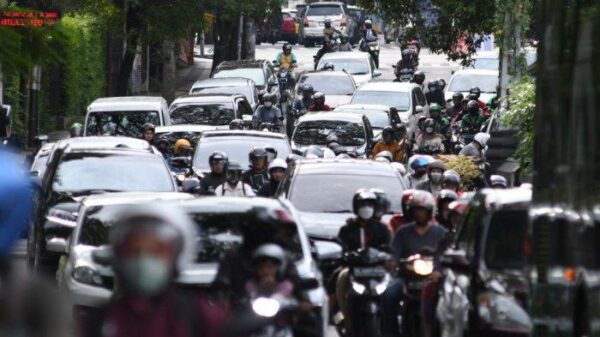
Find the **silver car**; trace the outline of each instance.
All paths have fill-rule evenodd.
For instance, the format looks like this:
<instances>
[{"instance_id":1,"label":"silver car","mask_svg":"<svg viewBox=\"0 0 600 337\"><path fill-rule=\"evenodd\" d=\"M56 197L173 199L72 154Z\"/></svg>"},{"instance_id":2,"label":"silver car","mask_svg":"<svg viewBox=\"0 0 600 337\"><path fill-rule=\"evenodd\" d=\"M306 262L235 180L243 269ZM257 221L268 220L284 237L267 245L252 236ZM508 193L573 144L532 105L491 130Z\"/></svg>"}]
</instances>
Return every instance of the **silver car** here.
<instances>
[{"instance_id":1,"label":"silver car","mask_svg":"<svg viewBox=\"0 0 600 337\"><path fill-rule=\"evenodd\" d=\"M301 30L301 39L306 47L314 46L315 42L322 42L324 36L323 32L325 19L330 19L332 23L332 27L348 37L350 41L355 41L357 37L355 36L355 29L356 23L343 2L316 2L310 4L306 10L303 19L303 26Z\"/></svg>"}]
</instances>

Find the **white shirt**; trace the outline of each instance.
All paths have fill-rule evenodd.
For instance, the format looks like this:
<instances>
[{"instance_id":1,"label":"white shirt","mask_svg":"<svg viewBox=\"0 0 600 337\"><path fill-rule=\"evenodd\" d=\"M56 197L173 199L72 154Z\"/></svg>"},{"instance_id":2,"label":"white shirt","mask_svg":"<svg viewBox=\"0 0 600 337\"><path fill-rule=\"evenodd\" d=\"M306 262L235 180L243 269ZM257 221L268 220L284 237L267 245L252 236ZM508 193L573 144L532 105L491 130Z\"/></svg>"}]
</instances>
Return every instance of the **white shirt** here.
<instances>
[{"instance_id":1,"label":"white shirt","mask_svg":"<svg viewBox=\"0 0 600 337\"><path fill-rule=\"evenodd\" d=\"M232 188L230 184L226 182L216 188L215 193L216 196L229 196L250 197L254 197L255 194L250 185L243 183L241 180L236 186Z\"/></svg>"}]
</instances>

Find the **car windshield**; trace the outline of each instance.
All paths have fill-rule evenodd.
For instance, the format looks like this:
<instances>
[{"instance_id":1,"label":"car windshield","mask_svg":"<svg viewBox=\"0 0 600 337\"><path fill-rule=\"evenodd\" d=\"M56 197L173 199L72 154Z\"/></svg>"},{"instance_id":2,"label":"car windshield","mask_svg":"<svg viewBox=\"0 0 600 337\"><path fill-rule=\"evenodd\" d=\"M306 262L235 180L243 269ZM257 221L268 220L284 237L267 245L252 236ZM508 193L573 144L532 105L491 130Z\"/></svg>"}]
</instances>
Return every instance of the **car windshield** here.
<instances>
[{"instance_id":1,"label":"car windshield","mask_svg":"<svg viewBox=\"0 0 600 337\"><path fill-rule=\"evenodd\" d=\"M502 210L493 214L488 231L485 246L485 260L488 267L492 269L522 269L525 265L525 260L524 247L528 221L528 212L525 210Z\"/></svg>"},{"instance_id":2,"label":"car windshield","mask_svg":"<svg viewBox=\"0 0 600 337\"><path fill-rule=\"evenodd\" d=\"M343 146L362 146L365 142L366 137L364 127L362 124L344 121L318 120L314 121L306 121L302 122L297 126L293 136L293 140L296 144L304 146L311 145L321 145L325 146L327 143L327 137L330 135L334 135L338 138L338 143Z\"/></svg>"},{"instance_id":3,"label":"car windshield","mask_svg":"<svg viewBox=\"0 0 600 337\"><path fill-rule=\"evenodd\" d=\"M240 245L244 240L240 229L244 226L252 226L257 221L246 213L230 213L198 213L190 215L198 227L199 239L198 243L201 249L198 253L196 262L203 263L218 262L222 261L228 251ZM300 260L303 256L302 247L298 232L295 225L286 225L278 228L282 231L273 235L287 243L286 249L292 256L295 261Z\"/></svg>"},{"instance_id":4,"label":"car windshield","mask_svg":"<svg viewBox=\"0 0 600 337\"><path fill-rule=\"evenodd\" d=\"M368 60L366 59L345 59L332 58L321 60L319 64L319 68L323 67L325 63L331 63L336 71L345 71L352 75L367 75L371 73Z\"/></svg>"},{"instance_id":5,"label":"car windshield","mask_svg":"<svg viewBox=\"0 0 600 337\"><path fill-rule=\"evenodd\" d=\"M195 149L198 141L202 134L201 132L181 131L177 131L175 132L157 132L154 139L166 139L168 144L167 149L167 157L173 156L174 152L174 146L176 141L180 139L184 139L188 140L192 144L192 148Z\"/></svg>"},{"instance_id":6,"label":"car windshield","mask_svg":"<svg viewBox=\"0 0 600 337\"><path fill-rule=\"evenodd\" d=\"M54 177L53 190L59 192L79 193L89 191L134 191L163 192L174 191L171 175L162 157L152 156L109 154L86 154L69 155L59 164Z\"/></svg>"},{"instance_id":7,"label":"car windshield","mask_svg":"<svg viewBox=\"0 0 600 337\"><path fill-rule=\"evenodd\" d=\"M257 86L265 86L265 76L261 68L237 68L235 69L226 69L218 70L213 76L213 78L245 78L254 81Z\"/></svg>"},{"instance_id":8,"label":"car windshield","mask_svg":"<svg viewBox=\"0 0 600 337\"><path fill-rule=\"evenodd\" d=\"M212 125L217 126L228 125L235 117L233 103L211 103L209 104L184 104L176 105L170 110L171 123L174 125L186 124L207 125Z\"/></svg>"},{"instance_id":9,"label":"car windshield","mask_svg":"<svg viewBox=\"0 0 600 337\"><path fill-rule=\"evenodd\" d=\"M460 74L454 76L449 85L447 90L451 92L469 92L472 87L479 87L482 92L489 93L495 93L499 80L497 75L486 75L464 74Z\"/></svg>"},{"instance_id":10,"label":"car windshield","mask_svg":"<svg viewBox=\"0 0 600 337\"><path fill-rule=\"evenodd\" d=\"M366 116L371 124L372 128L384 128L390 125L390 121L388 113L384 111L378 110L370 110L366 109L354 110L345 110L343 109L339 112L352 113L361 114Z\"/></svg>"},{"instance_id":11,"label":"car windshield","mask_svg":"<svg viewBox=\"0 0 600 337\"><path fill-rule=\"evenodd\" d=\"M475 69L490 70L498 70L499 68L499 59L497 58L476 58L473 63L470 67Z\"/></svg>"},{"instance_id":12,"label":"car windshield","mask_svg":"<svg viewBox=\"0 0 600 337\"><path fill-rule=\"evenodd\" d=\"M86 135L91 136L97 136L101 135L110 136L126 136L136 138L142 138L143 126L146 123L151 123L155 125L161 125L159 114L157 111L111 111L109 112L94 112L90 113L87 119L87 124Z\"/></svg>"},{"instance_id":13,"label":"car windshield","mask_svg":"<svg viewBox=\"0 0 600 337\"><path fill-rule=\"evenodd\" d=\"M345 212L352 213L352 198L357 189L364 188L380 188L385 192L392 203L390 212L401 212L400 202L402 193L404 189L398 177L392 176L384 176L357 174L352 175L348 174L306 174L304 175L300 173L295 180L288 196L289 200L301 211L305 212L326 213L338 213ZM327 186L327 188L314 188L319 186Z\"/></svg>"},{"instance_id":14,"label":"car windshield","mask_svg":"<svg viewBox=\"0 0 600 337\"><path fill-rule=\"evenodd\" d=\"M277 158L281 158L285 159L291 152L288 142L284 139L261 137L235 137L208 137L201 139L194 155L194 167L203 171L209 171L208 159L211 154L216 151L221 151L226 153L230 162L234 162L239 164L244 168L249 167L249 160L248 155L253 147L260 147L273 146L277 151Z\"/></svg>"},{"instance_id":15,"label":"car windshield","mask_svg":"<svg viewBox=\"0 0 600 337\"><path fill-rule=\"evenodd\" d=\"M195 94L235 94L244 95L249 102L254 102L254 94L250 86L222 86L220 87L214 87L194 88L192 93Z\"/></svg>"},{"instance_id":16,"label":"car windshield","mask_svg":"<svg viewBox=\"0 0 600 337\"><path fill-rule=\"evenodd\" d=\"M390 106L395 107L399 111L408 111L410 107L410 100L409 93L405 92L374 91L359 91L352 97L351 104L378 104Z\"/></svg>"},{"instance_id":17,"label":"car windshield","mask_svg":"<svg viewBox=\"0 0 600 337\"><path fill-rule=\"evenodd\" d=\"M322 5L318 6L309 6L307 11L306 16L338 16L343 14L341 7L338 5L331 5L327 6Z\"/></svg>"},{"instance_id":18,"label":"car windshield","mask_svg":"<svg viewBox=\"0 0 600 337\"><path fill-rule=\"evenodd\" d=\"M297 93L301 96L300 89L305 84L311 84L316 92L321 92L326 95L352 95L355 90L354 82L350 76L334 76L312 75L306 75L301 77Z\"/></svg>"}]
</instances>

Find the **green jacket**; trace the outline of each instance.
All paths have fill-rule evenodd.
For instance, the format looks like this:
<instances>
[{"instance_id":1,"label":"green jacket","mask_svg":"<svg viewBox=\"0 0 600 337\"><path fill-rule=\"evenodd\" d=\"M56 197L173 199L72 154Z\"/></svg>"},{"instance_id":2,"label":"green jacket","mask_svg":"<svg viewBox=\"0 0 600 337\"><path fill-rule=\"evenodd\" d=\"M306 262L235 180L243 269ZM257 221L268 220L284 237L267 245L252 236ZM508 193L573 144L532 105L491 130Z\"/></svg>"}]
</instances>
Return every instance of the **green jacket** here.
<instances>
[{"instance_id":1,"label":"green jacket","mask_svg":"<svg viewBox=\"0 0 600 337\"><path fill-rule=\"evenodd\" d=\"M475 115L467 114L463 116L460 122L459 126L462 128L466 128L474 130L479 130L481 127L485 122L485 118L479 114Z\"/></svg>"}]
</instances>

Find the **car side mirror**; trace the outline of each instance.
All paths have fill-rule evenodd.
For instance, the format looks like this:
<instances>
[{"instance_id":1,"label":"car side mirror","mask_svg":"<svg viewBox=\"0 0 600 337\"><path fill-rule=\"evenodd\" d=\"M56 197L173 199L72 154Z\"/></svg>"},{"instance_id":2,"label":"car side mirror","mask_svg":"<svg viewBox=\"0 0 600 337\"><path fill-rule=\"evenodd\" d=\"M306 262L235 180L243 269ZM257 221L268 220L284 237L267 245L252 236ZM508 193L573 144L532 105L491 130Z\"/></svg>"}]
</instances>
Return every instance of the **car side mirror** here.
<instances>
[{"instance_id":1,"label":"car side mirror","mask_svg":"<svg viewBox=\"0 0 600 337\"><path fill-rule=\"evenodd\" d=\"M181 188L184 193L196 193L198 192L200 187L200 183L198 179L196 178L186 178L182 183Z\"/></svg>"},{"instance_id":2,"label":"car side mirror","mask_svg":"<svg viewBox=\"0 0 600 337\"><path fill-rule=\"evenodd\" d=\"M471 263L467 257L465 251L455 250L450 250L443 254L440 258L440 263L443 267L455 270L463 271L467 271L471 268Z\"/></svg>"},{"instance_id":3,"label":"car side mirror","mask_svg":"<svg viewBox=\"0 0 600 337\"><path fill-rule=\"evenodd\" d=\"M423 113L424 109L424 107L419 105L418 105L416 106L415 106L414 110L414 114L418 114Z\"/></svg>"},{"instance_id":4,"label":"car side mirror","mask_svg":"<svg viewBox=\"0 0 600 337\"><path fill-rule=\"evenodd\" d=\"M343 250L341 246L335 242L315 240L314 244L316 251L317 258L320 260L332 260L341 259Z\"/></svg>"},{"instance_id":5,"label":"car side mirror","mask_svg":"<svg viewBox=\"0 0 600 337\"><path fill-rule=\"evenodd\" d=\"M67 240L63 238L59 238L55 237L56 238L49 239L46 243L46 249L51 252L62 254L66 253L67 251Z\"/></svg>"},{"instance_id":6,"label":"car side mirror","mask_svg":"<svg viewBox=\"0 0 600 337\"><path fill-rule=\"evenodd\" d=\"M374 71L373 73L373 77L379 77L383 74L379 71Z\"/></svg>"},{"instance_id":7,"label":"car side mirror","mask_svg":"<svg viewBox=\"0 0 600 337\"><path fill-rule=\"evenodd\" d=\"M107 266L111 264L114 256L111 248L107 246L101 246L101 247L93 251L91 255L92 255L92 260L96 263L100 265Z\"/></svg>"},{"instance_id":8,"label":"car side mirror","mask_svg":"<svg viewBox=\"0 0 600 337\"><path fill-rule=\"evenodd\" d=\"M189 168L191 163L190 158L186 157L176 157L171 159L171 163L174 167L182 169Z\"/></svg>"}]
</instances>

